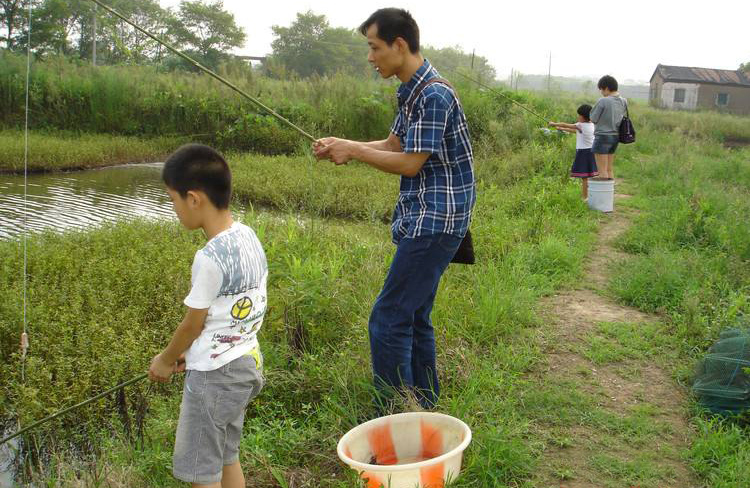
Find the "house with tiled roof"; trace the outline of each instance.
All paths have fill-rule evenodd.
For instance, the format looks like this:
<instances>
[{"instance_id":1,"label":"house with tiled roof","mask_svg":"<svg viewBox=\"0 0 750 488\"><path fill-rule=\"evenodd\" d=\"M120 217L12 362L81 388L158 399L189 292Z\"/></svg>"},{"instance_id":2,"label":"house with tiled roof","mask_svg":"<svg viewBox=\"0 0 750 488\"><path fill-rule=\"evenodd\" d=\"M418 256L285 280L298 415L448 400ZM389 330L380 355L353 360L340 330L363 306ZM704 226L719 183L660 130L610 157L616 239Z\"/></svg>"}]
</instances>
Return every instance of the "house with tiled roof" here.
<instances>
[{"instance_id":1,"label":"house with tiled roof","mask_svg":"<svg viewBox=\"0 0 750 488\"><path fill-rule=\"evenodd\" d=\"M691 67L671 66L659 64L656 68L650 80L650 103L655 106L672 109L697 110L715 110L743 115L750 115L750 74L740 71Z\"/></svg>"}]
</instances>

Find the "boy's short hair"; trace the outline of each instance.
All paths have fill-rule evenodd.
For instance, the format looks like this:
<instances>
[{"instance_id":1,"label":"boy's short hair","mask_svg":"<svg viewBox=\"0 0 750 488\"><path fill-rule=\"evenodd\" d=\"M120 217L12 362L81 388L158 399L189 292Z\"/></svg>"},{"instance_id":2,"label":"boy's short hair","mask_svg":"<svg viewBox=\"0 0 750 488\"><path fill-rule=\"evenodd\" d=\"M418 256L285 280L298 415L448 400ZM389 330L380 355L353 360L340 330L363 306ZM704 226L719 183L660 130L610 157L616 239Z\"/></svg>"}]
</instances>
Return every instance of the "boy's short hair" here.
<instances>
[{"instance_id":1,"label":"boy's short hair","mask_svg":"<svg viewBox=\"0 0 750 488\"><path fill-rule=\"evenodd\" d=\"M577 112L580 115L584 117L586 121L590 121L590 113L592 109L592 106L587 104L583 104L578 107Z\"/></svg>"},{"instance_id":2,"label":"boy's short hair","mask_svg":"<svg viewBox=\"0 0 750 488\"><path fill-rule=\"evenodd\" d=\"M222 155L212 148L201 144L185 144L179 148L167 158L162 171L162 178L167 187L177 192L184 198L189 191L199 190L204 192L216 208L221 209L228 209L231 196L231 173L228 165Z\"/></svg>"},{"instance_id":3,"label":"boy's short hair","mask_svg":"<svg viewBox=\"0 0 750 488\"><path fill-rule=\"evenodd\" d=\"M376 11L364 22L360 25L359 30L362 35L367 35L367 31L372 24L377 25L377 35L390 46L399 37L403 38L407 43L412 54L418 53L420 49L419 30L416 22L407 10L395 8L383 8Z\"/></svg>"},{"instance_id":4,"label":"boy's short hair","mask_svg":"<svg viewBox=\"0 0 750 488\"><path fill-rule=\"evenodd\" d=\"M606 76L601 77L597 85L598 89L602 89L607 88L609 91L614 92L618 90L618 84L617 80L613 77L609 75L604 75Z\"/></svg>"}]
</instances>

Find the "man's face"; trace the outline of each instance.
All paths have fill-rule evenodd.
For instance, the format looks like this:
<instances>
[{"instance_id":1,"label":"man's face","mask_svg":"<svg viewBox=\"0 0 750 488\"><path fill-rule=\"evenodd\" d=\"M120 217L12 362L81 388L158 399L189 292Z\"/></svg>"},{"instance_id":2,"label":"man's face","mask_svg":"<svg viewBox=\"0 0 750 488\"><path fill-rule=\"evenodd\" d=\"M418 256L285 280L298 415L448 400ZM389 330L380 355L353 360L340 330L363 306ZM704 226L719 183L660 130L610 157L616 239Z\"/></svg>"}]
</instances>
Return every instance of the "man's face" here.
<instances>
[{"instance_id":1,"label":"man's face","mask_svg":"<svg viewBox=\"0 0 750 488\"><path fill-rule=\"evenodd\" d=\"M378 37L377 32L377 24L372 24L367 30L367 39L369 47L368 57L368 61L380 74L384 78L388 78L394 75L403 63L403 54L398 40L389 46L386 42Z\"/></svg>"}]
</instances>

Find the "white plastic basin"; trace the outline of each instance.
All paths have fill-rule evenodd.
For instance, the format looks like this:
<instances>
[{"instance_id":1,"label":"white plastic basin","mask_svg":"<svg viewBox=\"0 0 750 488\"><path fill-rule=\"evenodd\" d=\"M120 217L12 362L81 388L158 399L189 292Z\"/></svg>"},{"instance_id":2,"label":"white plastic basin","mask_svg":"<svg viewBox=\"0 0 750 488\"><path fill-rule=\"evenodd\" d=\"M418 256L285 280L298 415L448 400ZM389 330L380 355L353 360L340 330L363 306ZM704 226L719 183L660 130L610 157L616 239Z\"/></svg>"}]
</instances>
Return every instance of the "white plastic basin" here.
<instances>
[{"instance_id":1,"label":"white plastic basin","mask_svg":"<svg viewBox=\"0 0 750 488\"><path fill-rule=\"evenodd\" d=\"M364 423L352 429L343 436L338 443L337 452L341 460L359 473L360 477L367 480L367 488L443 488L446 482L456 480L461 468L463 452L471 441L472 433L468 426L460 420L445 414L426 412L411 412L381 417Z\"/></svg>"}]
</instances>

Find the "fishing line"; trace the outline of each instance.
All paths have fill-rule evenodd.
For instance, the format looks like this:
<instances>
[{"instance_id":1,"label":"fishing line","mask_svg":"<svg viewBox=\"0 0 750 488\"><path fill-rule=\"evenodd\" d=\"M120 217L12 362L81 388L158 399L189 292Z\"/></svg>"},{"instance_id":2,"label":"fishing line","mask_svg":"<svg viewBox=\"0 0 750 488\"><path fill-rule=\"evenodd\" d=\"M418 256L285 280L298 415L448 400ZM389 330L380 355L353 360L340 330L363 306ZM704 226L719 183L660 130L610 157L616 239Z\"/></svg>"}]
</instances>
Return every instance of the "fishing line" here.
<instances>
[{"instance_id":1,"label":"fishing line","mask_svg":"<svg viewBox=\"0 0 750 488\"><path fill-rule=\"evenodd\" d=\"M165 47L191 64L200 70L219 81L249 100L275 118L296 131L304 137L313 142L316 140L313 136L278 113L241 89L231 82L213 71L205 67L189 56L135 23L115 10L98 0L91 0L91 1L130 25L139 31Z\"/></svg>"},{"instance_id":2,"label":"fishing line","mask_svg":"<svg viewBox=\"0 0 750 488\"><path fill-rule=\"evenodd\" d=\"M457 70L452 72L465 78L490 91L495 94L500 96L515 104L528 112L544 121L546 125L549 121L549 119L535 112L519 102L490 86L480 81L466 75Z\"/></svg>"},{"instance_id":3,"label":"fishing line","mask_svg":"<svg viewBox=\"0 0 750 488\"><path fill-rule=\"evenodd\" d=\"M28 164L29 132L28 128L29 122L29 103L30 81L31 51L31 33L32 11L32 1L28 0L27 39L27 59L25 89L25 114L24 137L24 184L23 213L23 321L23 329L20 346L21 350L21 376L22 382L25 382L25 364L27 353L29 346L27 316L27 276L28 272L27 243L28 226L27 221L28 209L27 204L28 190Z\"/></svg>"}]
</instances>

